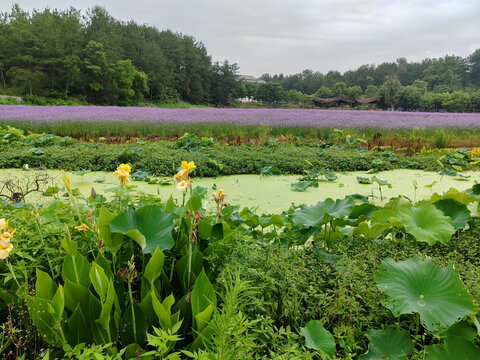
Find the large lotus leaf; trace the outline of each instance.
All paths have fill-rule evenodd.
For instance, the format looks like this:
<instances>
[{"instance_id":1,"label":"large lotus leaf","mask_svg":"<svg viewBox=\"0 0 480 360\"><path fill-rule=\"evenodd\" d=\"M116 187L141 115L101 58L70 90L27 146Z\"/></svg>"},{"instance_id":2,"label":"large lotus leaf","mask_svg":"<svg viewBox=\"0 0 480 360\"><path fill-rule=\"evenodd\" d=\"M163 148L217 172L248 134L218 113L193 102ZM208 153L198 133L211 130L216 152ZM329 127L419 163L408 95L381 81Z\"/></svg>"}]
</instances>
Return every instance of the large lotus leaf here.
<instances>
[{"instance_id":1,"label":"large lotus leaf","mask_svg":"<svg viewBox=\"0 0 480 360\"><path fill-rule=\"evenodd\" d=\"M430 201L433 203L440 201L438 200L447 199L453 199L463 204L467 205L478 200L476 196L471 194L464 191L461 192L453 188L450 188L447 192L442 195L437 194L439 193L434 193L431 198Z\"/></svg>"},{"instance_id":2,"label":"large lotus leaf","mask_svg":"<svg viewBox=\"0 0 480 360\"><path fill-rule=\"evenodd\" d=\"M301 208L290 215L293 223L297 227L303 227L307 228L320 226L331 219L343 218L349 215L355 203L351 197L348 197L334 201L330 198L313 206L308 206L302 205Z\"/></svg>"},{"instance_id":3,"label":"large lotus leaf","mask_svg":"<svg viewBox=\"0 0 480 360\"><path fill-rule=\"evenodd\" d=\"M378 223L369 224L366 222L360 222L357 227L353 229L353 234L359 234L364 236L368 238L375 239L382 234L388 229L392 227L390 224Z\"/></svg>"},{"instance_id":4,"label":"large lotus leaf","mask_svg":"<svg viewBox=\"0 0 480 360\"><path fill-rule=\"evenodd\" d=\"M467 206L453 199L443 199L434 203L435 207L443 212L444 214L452 219L452 225L456 230L465 228L467 224L471 219L471 213Z\"/></svg>"},{"instance_id":5,"label":"large lotus leaf","mask_svg":"<svg viewBox=\"0 0 480 360\"><path fill-rule=\"evenodd\" d=\"M409 205L403 206L400 210L399 215L403 218L402 222L407 233L411 234L415 237L417 241L426 242L430 245L432 245L438 241L442 243L447 243L455 232L455 229L452 225L452 220L447 216L446 216L432 204L428 202L423 202L414 207Z\"/></svg>"},{"instance_id":6,"label":"large lotus leaf","mask_svg":"<svg viewBox=\"0 0 480 360\"><path fill-rule=\"evenodd\" d=\"M480 348L473 343L469 341L459 337L453 337L445 339L444 345L434 345L426 347L426 360L480 360Z\"/></svg>"},{"instance_id":7,"label":"large lotus leaf","mask_svg":"<svg viewBox=\"0 0 480 360\"><path fill-rule=\"evenodd\" d=\"M171 231L173 227L173 222L176 217L176 215L167 212L161 207L157 205L148 205L137 210L129 209L114 218L110 224L110 228L113 233L121 233L128 236L137 242L141 246L143 253L147 254L153 252L158 246L162 250L170 250L174 245L174 241L171 235Z\"/></svg>"},{"instance_id":8,"label":"large lotus leaf","mask_svg":"<svg viewBox=\"0 0 480 360\"><path fill-rule=\"evenodd\" d=\"M305 347L316 350L321 351L330 356L334 355L336 345L334 338L330 332L324 328L322 322L318 320L310 320L306 325L300 329L301 334L305 337Z\"/></svg>"},{"instance_id":9,"label":"large lotus leaf","mask_svg":"<svg viewBox=\"0 0 480 360\"><path fill-rule=\"evenodd\" d=\"M408 199L402 196L398 196L400 197L393 198L389 200L389 202L384 205L383 209L387 210L391 210L396 212L398 211L404 206L411 203Z\"/></svg>"},{"instance_id":10,"label":"large lotus leaf","mask_svg":"<svg viewBox=\"0 0 480 360\"><path fill-rule=\"evenodd\" d=\"M372 219L373 219L374 223L386 224L390 224L396 226L401 226L401 219L398 218L399 214L397 210L383 209L382 209L374 211L371 215Z\"/></svg>"},{"instance_id":11,"label":"large lotus leaf","mask_svg":"<svg viewBox=\"0 0 480 360\"><path fill-rule=\"evenodd\" d=\"M394 315L419 313L421 321L424 327L431 331L436 331L442 328L447 328L465 316L476 311L472 301L472 296L468 293L459 277L455 272L452 265L443 268L436 265L432 259L427 259L423 261L416 256L405 261L397 262L389 258L384 260L376 275L376 286L390 297L385 305L391 310Z\"/></svg>"},{"instance_id":12,"label":"large lotus leaf","mask_svg":"<svg viewBox=\"0 0 480 360\"><path fill-rule=\"evenodd\" d=\"M370 341L367 353L359 357L359 360L379 360L383 359L396 360L402 360L408 358L405 356L413 351L413 344L409 334L407 331L399 329L387 328L380 330L369 330L366 334Z\"/></svg>"}]
</instances>

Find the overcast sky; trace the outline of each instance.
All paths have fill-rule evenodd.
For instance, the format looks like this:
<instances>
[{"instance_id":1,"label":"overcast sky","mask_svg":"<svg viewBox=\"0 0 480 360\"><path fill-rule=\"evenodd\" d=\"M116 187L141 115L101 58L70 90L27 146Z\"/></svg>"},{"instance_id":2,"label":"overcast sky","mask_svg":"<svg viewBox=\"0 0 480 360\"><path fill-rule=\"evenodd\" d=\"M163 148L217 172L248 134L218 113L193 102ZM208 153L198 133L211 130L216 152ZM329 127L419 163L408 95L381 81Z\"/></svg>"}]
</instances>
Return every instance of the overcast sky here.
<instances>
[{"instance_id":1,"label":"overcast sky","mask_svg":"<svg viewBox=\"0 0 480 360\"><path fill-rule=\"evenodd\" d=\"M203 42L214 60L227 59L240 65L240 74L260 75L267 72L271 74L280 73L288 74L297 73L307 68L325 73L330 70L344 71L356 68L363 64L378 64L384 61L394 61L400 57L406 57L409 61L452 54L464 57L480 47L480 0L235 0L32 0L0 0L0 11L9 11L13 3L18 3L25 10L52 8L65 9L72 6L83 11L95 5L103 6L117 19L133 21L194 36L196 40Z\"/></svg>"}]
</instances>

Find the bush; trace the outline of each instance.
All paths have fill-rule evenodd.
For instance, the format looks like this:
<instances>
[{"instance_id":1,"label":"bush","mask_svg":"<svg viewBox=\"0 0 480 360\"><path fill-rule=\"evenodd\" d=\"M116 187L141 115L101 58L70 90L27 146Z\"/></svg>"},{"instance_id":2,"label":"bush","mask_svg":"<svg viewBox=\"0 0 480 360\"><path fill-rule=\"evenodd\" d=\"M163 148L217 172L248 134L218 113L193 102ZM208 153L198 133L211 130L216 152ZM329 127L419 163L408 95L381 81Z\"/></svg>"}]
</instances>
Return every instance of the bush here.
<instances>
[{"instance_id":1,"label":"bush","mask_svg":"<svg viewBox=\"0 0 480 360\"><path fill-rule=\"evenodd\" d=\"M119 163L126 162L130 163L134 171L144 170L153 175L164 176L174 175L177 164L184 160L194 161L197 166L196 175L202 177L211 177L219 175L219 170L211 160L224 165L220 175L260 174L260 170L266 166L278 168L282 174L301 174L310 167L305 160L309 161L315 168L336 171L365 171L375 167L382 171L402 167L427 170L440 170L436 160L441 154L435 153L410 157L397 156L396 162L392 162L381 153L371 152L358 152L354 150L328 150L322 155L317 154L316 147L285 144L270 147L264 146L230 146L214 145L199 152L192 153L166 142L160 142L152 145L112 145L93 143L78 143L66 146L57 145L42 147L43 155L34 154L28 146L11 146L0 149L0 168L19 168L26 164L35 167L41 166L51 169L105 171L114 171ZM376 158L382 161L380 165L373 165Z\"/></svg>"}]
</instances>

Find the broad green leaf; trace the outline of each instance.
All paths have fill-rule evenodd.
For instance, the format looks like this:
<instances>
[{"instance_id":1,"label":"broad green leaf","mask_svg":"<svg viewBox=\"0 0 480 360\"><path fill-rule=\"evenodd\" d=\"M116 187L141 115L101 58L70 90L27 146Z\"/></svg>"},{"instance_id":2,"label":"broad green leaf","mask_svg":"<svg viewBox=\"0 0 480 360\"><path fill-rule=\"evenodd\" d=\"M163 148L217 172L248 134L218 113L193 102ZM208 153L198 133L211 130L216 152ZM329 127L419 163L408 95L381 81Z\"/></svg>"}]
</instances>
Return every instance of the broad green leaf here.
<instances>
[{"instance_id":1,"label":"broad green leaf","mask_svg":"<svg viewBox=\"0 0 480 360\"><path fill-rule=\"evenodd\" d=\"M216 308L217 301L215 292L213 287L203 269L202 270L197 278L190 298L193 317L196 319L196 316L204 311L211 305ZM198 329L198 323L196 328Z\"/></svg>"},{"instance_id":2,"label":"broad green leaf","mask_svg":"<svg viewBox=\"0 0 480 360\"><path fill-rule=\"evenodd\" d=\"M193 213L200 210L202 207L202 196L198 193L196 191L192 191L190 197L185 205L185 207L191 211Z\"/></svg>"},{"instance_id":3,"label":"broad green leaf","mask_svg":"<svg viewBox=\"0 0 480 360\"><path fill-rule=\"evenodd\" d=\"M77 252L77 243L69 238L67 235L66 237L62 239L61 244L61 245L67 253L68 254L71 256L75 256Z\"/></svg>"},{"instance_id":4,"label":"broad green leaf","mask_svg":"<svg viewBox=\"0 0 480 360\"><path fill-rule=\"evenodd\" d=\"M413 351L413 344L409 333L405 330L389 328L386 328L381 330L368 330L366 335L370 341L367 353L359 357L359 360L375 360L379 359L400 360L407 359L407 355Z\"/></svg>"},{"instance_id":5,"label":"broad green leaf","mask_svg":"<svg viewBox=\"0 0 480 360\"><path fill-rule=\"evenodd\" d=\"M65 279L64 282L65 306L69 311L74 311L79 304L82 309L83 314L87 317L88 314L90 290L84 286L71 281L69 279Z\"/></svg>"},{"instance_id":6,"label":"broad green leaf","mask_svg":"<svg viewBox=\"0 0 480 360\"><path fill-rule=\"evenodd\" d=\"M472 300L472 296L468 293L459 277L455 272L452 265L442 268L436 265L431 258L424 261L417 257L396 263L393 259L384 259L376 275L376 283L378 288L389 296L386 306L391 310L394 315L419 313L421 321L424 327L431 331L437 331L442 328L447 328L467 315L476 312Z\"/></svg>"},{"instance_id":7,"label":"broad green leaf","mask_svg":"<svg viewBox=\"0 0 480 360\"><path fill-rule=\"evenodd\" d=\"M129 209L116 217L111 221L110 226L111 231L115 233L121 233L130 237L141 246L143 253L147 254L153 252L158 247L162 250L168 250L173 247L174 241L171 235L171 231L173 227L173 222L177 215L169 213L158 205L148 205L137 210Z\"/></svg>"},{"instance_id":8,"label":"broad green leaf","mask_svg":"<svg viewBox=\"0 0 480 360\"><path fill-rule=\"evenodd\" d=\"M195 321L197 328L196 330L199 332L202 332L209 322L215 308L214 304L210 304L205 310L199 313L195 316Z\"/></svg>"},{"instance_id":9,"label":"broad green leaf","mask_svg":"<svg viewBox=\"0 0 480 360\"><path fill-rule=\"evenodd\" d=\"M75 283L80 284L88 288L90 285L90 279L89 275L90 269L90 265L84 256L77 252L75 256L70 255L70 254L65 257L62 268L62 276L64 280L67 279Z\"/></svg>"},{"instance_id":10,"label":"broad green leaf","mask_svg":"<svg viewBox=\"0 0 480 360\"><path fill-rule=\"evenodd\" d=\"M353 233L362 235L368 238L375 239L382 234L388 229L392 227L390 224L376 223L371 224L371 225L366 222L361 222L357 227L353 229Z\"/></svg>"},{"instance_id":11,"label":"broad green leaf","mask_svg":"<svg viewBox=\"0 0 480 360\"><path fill-rule=\"evenodd\" d=\"M435 207L443 212L444 214L452 219L452 224L455 230L464 229L465 227L471 219L471 213L467 206L455 200L450 198L451 199L443 199L439 201L434 203Z\"/></svg>"},{"instance_id":12,"label":"broad green leaf","mask_svg":"<svg viewBox=\"0 0 480 360\"><path fill-rule=\"evenodd\" d=\"M353 207L349 215L348 214L348 219L358 219L363 217L368 218L366 217L370 217L371 214L378 209L375 205L368 203L364 203L362 204L353 206Z\"/></svg>"},{"instance_id":13,"label":"broad green leaf","mask_svg":"<svg viewBox=\"0 0 480 360\"><path fill-rule=\"evenodd\" d=\"M145 341L147 333L148 328L148 324L147 319L141 308L135 303L131 305L125 310L124 314L120 323L120 335L123 345L125 346L132 343L141 344Z\"/></svg>"},{"instance_id":14,"label":"broad green leaf","mask_svg":"<svg viewBox=\"0 0 480 360\"><path fill-rule=\"evenodd\" d=\"M95 259L95 263L97 263L104 271L104 272L108 279L113 279L114 275L112 269L112 265L110 261L106 259L104 255L103 256L103 252L99 251ZM123 238L123 235L119 235L122 236Z\"/></svg>"},{"instance_id":15,"label":"broad green leaf","mask_svg":"<svg viewBox=\"0 0 480 360\"><path fill-rule=\"evenodd\" d=\"M442 195L437 194L439 193L434 193L431 198L430 201L433 203L440 201L438 200L447 199L453 199L465 205L467 205L478 200L476 196L465 191L461 192L453 188L450 188L447 192Z\"/></svg>"},{"instance_id":16,"label":"broad green leaf","mask_svg":"<svg viewBox=\"0 0 480 360\"><path fill-rule=\"evenodd\" d=\"M89 316L88 321L89 321L89 325L94 341L98 344L109 343L109 337L107 332L97 321L101 314L102 308L102 304L93 294L89 292L88 307L88 312Z\"/></svg>"},{"instance_id":17,"label":"broad green leaf","mask_svg":"<svg viewBox=\"0 0 480 360\"><path fill-rule=\"evenodd\" d=\"M154 282L161 274L165 257L162 251L158 248L157 248L150 259L146 266L144 273L143 272L143 276L149 283L152 287Z\"/></svg>"},{"instance_id":18,"label":"broad green leaf","mask_svg":"<svg viewBox=\"0 0 480 360\"><path fill-rule=\"evenodd\" d=\"M66 335L66 339L69 345L74 346L81 343L90 343L92 340L89 327L85 318L81 310L80 306L77 307L68 320L67 324Z\"/></svg>"},{"instance_id":19,"label":"broad green leaf","mask_svg":"<svg viewBox=\"0 0 480 360\"><path fill-rule=\"evenodd\" d=\"M116 254L120 248L124 240L123 234L112 234L110 227L111 222L117 215L117 214L110 212L106 207L102 206L100 210L99 217L97 224L97 229L98 227L100 233L100 237L104 239L104 244L107 249L114 254Z\"/></svg>"},{"instance_id":20,"label":"broad green leaf","mask_svg":"<svg viewBox=\"0 0 480 360\"><path fill-rule=\"evenodd\" d=\"M160 324L163 330L166 330L172 327L170 310L171 306L172 305L165 307L163 305L158 299L153 289L152 288L151 295L151 299L154 311L158 318ZM173 294L169 296L173 298Z\"/></svg>"},{"instance_id":21,"label":"broad green leaf","mask_svg":"<svg viewBox=\"0 0 480 360\"><path fill-rule=\"evenodd\" d=\"M62 319L63 312L64 314L65 300L64 289L62 285L59 285L55 294L50 303L55 313L55 316L58 322Z\"/></svg>"},{"instance_id":22,"label":"broad green leaf","mask_svg":"<svg viewBox=\"0 0 480 360\"><path fill-rule=\"evenodd\" d=\"M343 218L349 215L354 205L354 200L350 197L334 201L330 198L313 206L309 206L301 205L300 209L290 215L293 223L296 227L303 227L307 228L312 227L318 227L331 219L339 218Z\"/></svg>"},{"instance_id":23,"label":"broad green leaf","mask_svg":"<svg viewBox=\"0 0 480 360\"><path fill-rule=\"evenodd\" d=\"M96 321L97 325L98 323L108 335L108 341L111 342L115 340L115 339L111 331L112 324L111 323L111 313L114 303L116 295L113 280L110 280L108 283L107 295L105 301L101 305L102 309L99 317Z\"/></svg>"},{"instance_id":24,"label":"broad green leaf","mask_svg":"<svg viewBox=\"0 0 480 360\"><path fill-rule=\"evenodd\" d=\"M198 236L200 239L204 239L206 240L210 238L212 230L212 226L208 220L204 219L202 219L199 224L198 227Z\"/></svg>"},{"instance_id":25,"label":"broad green leaf","mask_svg":"<svg viewBox=\"0 0 480 360\"><path fill-rule=\"evenodd\" d=\"M301 180L299 181L291 184L291 188L292 187L294 191L298 191L300 192L305 191L310 187L318 187L318 181L307 181Z\"/></svg>"},{"instance_id":26,"label":"broad green leaf","mask_svg":"<svg viewBox=\"0 0 480 360\"><path fill-rule=\"evenodd\" d=\"M310 320L306 325L300 329L301 334L305 337L305 346L310 349L321 351L330 356L334 355L336 346L334 338L332 334L327 330L323 326L322 322L318 320Z\"/></svg>"},{"instance_id":27,"label":"broad green leaf","mask_svg":"<svg viewBox=\"0 0 480 360\"><path fill-rule=\"evenodd\" d=\"M177 276L183 291L185 293L189 291L188 280L188 271L189 255L187 254L181 258L175 265ZM203 269L203 254L196 249L192 252L190 282L190 287L193 285L197 277Z\"/></svg>"},{"instance_id":28,"label":"broad green leaf","mask_svg":"<svg viewBox=\"0 0 480 360\"><path fill-rule=\"evenodd\" d=\"M427 242L430 246L437 242L445 243L449 241L451 237L455 232L455 229L452 225L452 220L446 216L432 204L428 202L423 202L415 206L407 205L400 208L399 216L403 218L403 222L406 232L410 233L420 242Z\"/></svg>"},{"instance_id":29,"label":"broad green leaf","mask_svg":"<svg viewBox=\"0 0 480 360\"><path fill-rule=\"evenodd\" d=\"M44 205L39 211L38 210L41 223L45 225L46 224L61 224L61 223L57 215L60 205L60 200L56 200L52 202L52 203ZM54 189L59 189L57 188L52 188L52 196L54 192Z\"/></svg>"},{"instance_id":30,"label":"broad green leaf","mask_svg":"<svg viewBox=\"0 0 480 360\"><path fill-rule=\"evenodd\" d=\"M480 360L480 348L473 343L469 341L459 337L453 337L445 339L444 345L437 345L427 346L425 350L426 354L425 360Z\"/></svg>"},{"instance_id":31,"label":"broad green leaf","mask_svg":"<svg viewBox=\"0 0 480 360\"><path fill-rule=\"evenodd\" d=\"M89 276L92 284L95 290L100 297L101 300L103 301L107 295L109 281L102 267L97 264L93 262L89 272Z\"/></svg>"},{"instance_id":32,"label":"broad green leaf","mask_svg":"<svg viewBox=\"0 0 480 360\"><path fill-rule=\"evenodd\" d=\"M367 177L363 177L357 176L357 179L358 183L363 184L372 184L372 180L371 179Z\"/></svg>"},{"instance_id":33,"label":"broad green leaf","mask_svg":"<svg viewBox=\"0 0 480 360\"><path fill-rule=\"evenodd\" d=\"M27 306L32 320L43 339L47 343L60 348L62 346L61 333L62 329L57 328L58 323L55 318L54 311L48 300L36 298L27 295L26 299L27 301Z\"/></svg>"},{"instance_id":34,"label":"broad green leaf","mask_svg":"<svg viewBox=\"0 0 480 360\"><path fill-rule=\"evenodd\" d=\"M51 300L54 296L57 289L57 284L52 280L48 274L36 268L36 278L35 289L36 297L47 300Z\"/></svg>"},{"instance_id":35,"label":"broad green leaf","mask_svg":"<svg viewBox=\"0 0 480 360\"><path fill-rule=\"evenodd\" d=\"M378 185L381 186L387 186L388 188L392 188L392 185L386 180L382 180L378 178L375 176L373 176L372 179L372 181L377 182Z\"/></svg>"},{"instance_id":36,"label":"broad green leaf","mask_svg":"<svg viewBox=\"0 0 480 360\"><path fill-rule=\"evenodd\" d=\"M448 329L446 333L445 332L446 337L460 337L466 340L471 341L473 342L477 335L476 331L468 322L464 320L465 321L461 321L454 324Z\"/></svg>"}]
</instances>

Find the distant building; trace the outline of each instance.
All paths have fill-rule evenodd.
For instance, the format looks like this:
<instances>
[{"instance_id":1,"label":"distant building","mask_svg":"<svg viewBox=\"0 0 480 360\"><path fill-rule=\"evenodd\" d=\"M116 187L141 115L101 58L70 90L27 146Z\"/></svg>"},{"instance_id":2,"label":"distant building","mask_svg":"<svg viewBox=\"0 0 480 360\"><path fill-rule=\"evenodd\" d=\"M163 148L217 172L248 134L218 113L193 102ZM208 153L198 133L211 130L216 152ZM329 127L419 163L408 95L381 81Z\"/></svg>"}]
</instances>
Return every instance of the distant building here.
<instances>
[{"instance_id":1,"label":"distant building","mask_svg":"<svg viewBox=\"0 0 480 360\"><path fill-rule=\"evenodd\" d=\"M256 84L261 84L265 83L265 81L261 79L258 79L253 76L249 75L239 75L238 78L240 81L253 83Z\"/></svg>"}]
</instances>

